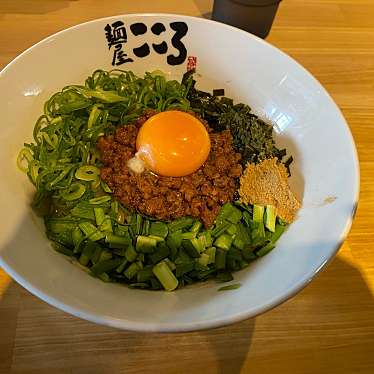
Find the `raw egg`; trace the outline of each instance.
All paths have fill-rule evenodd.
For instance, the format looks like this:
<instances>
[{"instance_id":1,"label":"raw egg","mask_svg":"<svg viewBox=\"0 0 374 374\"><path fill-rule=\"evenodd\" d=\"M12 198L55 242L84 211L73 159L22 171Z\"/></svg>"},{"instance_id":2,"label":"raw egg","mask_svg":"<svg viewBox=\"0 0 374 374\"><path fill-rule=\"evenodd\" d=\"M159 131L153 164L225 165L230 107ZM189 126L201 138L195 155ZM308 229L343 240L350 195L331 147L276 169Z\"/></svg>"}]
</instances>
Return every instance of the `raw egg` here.
<instances>
[{"instance_id":1,"label":"raw egg","mask_svg":"<svg viewBox=\"0 0 374 374\"><path fill-rule=\"evenodd\" d=\"M136 142L137 156L145 163L146 167L155 173L164 176L181 177L195 172L207 160L210 150L210 139L206 127L195 116L181 111L166 111L157 114L151 117L143 124L138 133Z\"/></svg>"}]
</instances>

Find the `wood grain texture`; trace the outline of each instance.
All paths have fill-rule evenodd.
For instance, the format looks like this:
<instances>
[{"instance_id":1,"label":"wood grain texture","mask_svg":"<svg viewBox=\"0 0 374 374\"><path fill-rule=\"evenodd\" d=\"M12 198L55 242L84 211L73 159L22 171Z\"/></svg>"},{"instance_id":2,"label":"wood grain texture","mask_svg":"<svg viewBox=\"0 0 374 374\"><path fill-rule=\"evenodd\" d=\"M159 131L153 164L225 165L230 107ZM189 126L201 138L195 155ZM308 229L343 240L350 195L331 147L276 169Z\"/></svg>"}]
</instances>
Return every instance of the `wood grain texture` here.
<instances>
[{"instance_id":1,"label":"wood grain texture","mask_svg":"<svg viewBox=\"0 0 374 374\"><path fill-rule=\"evenodd\" d=\"M296 297L262 316L220 329L186 334L143 334L119 331L85 322L49 306L25 291L0 270L0 373L76 374L91 373L218 373L229 374L246 373L309 374L374 373L374 146L374 2L370 0L284 0L280 6L274 26L268 40L288 53L315 75L327 89L343 111L356 142L361 166L361 191L359 207L351 233L333 263ZM192 15L208 15L211 9L212 0L201 0L177 2L170 0L157 1L139 0L133 2L120 0L0 0L0 67L4 66L23 50L46 36L72 25L95 18L130 12L171 12Z\"/></svg>"}]
</instances>

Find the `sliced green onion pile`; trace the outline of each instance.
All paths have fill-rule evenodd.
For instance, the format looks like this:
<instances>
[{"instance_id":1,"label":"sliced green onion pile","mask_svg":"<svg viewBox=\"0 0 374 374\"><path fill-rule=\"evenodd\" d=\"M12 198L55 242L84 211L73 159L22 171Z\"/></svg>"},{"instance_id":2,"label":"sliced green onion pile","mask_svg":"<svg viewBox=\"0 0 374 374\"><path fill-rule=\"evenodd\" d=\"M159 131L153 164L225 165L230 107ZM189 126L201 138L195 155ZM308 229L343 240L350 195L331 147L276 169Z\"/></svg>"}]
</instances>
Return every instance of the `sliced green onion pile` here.
<instances>
[{"instance_id":1,"label":"sliced green onion pile","mask_svg":"<svg viewBox=\"0 0 374 374\"><path fill-rule=\"evenodd\" d=\"M139 214L132 214L120 206L116 206L107 199L108 195L102 197L79 202L67 215L60 217L46 217L45 222L49 239L53 241L56 250L75 259L88 268L92 275L106 281L125 283L132 288L173 290L195 282L215 278L220 282L232 281L232 272L248 267L249 263L266 254L272 249L286 227L274 214L273 207L249 206L228 203L223 206L213 226L209 230L204 229L201 223L189 217L181 218L168 223L154 220ZM275 222L274 232L268 229L266 225L269 219ZM125 221L121 220L120 210L125 215Z\"/></svg>"},{"instance_id":2,"label":"sliced green onion pile","mask_svg":"<svg viewBox=\"0 0 374 374\"><path fill-rule=\"evenodd\" d=\"M150 109L160 111L174 109L189 110L189 102L186 98L188 87L174 80L167 80L160 72L146 73L142 79L130 71L124 71L116 70L109 72L97 70L86 81L84 86L72 85L65 87L62 91L55 94L45 103L44 113L35 124L33 135L34 139L33 143L26 143L19 154L17 161L18 167L27 174L32 183L36 186L37 192L35 202L36 206L44 197L49 196L69 202L79 199L87 195L93 196L100 186L99 174L100 162L96 149L96 143L99 136L113 132L117 126L129 123L140 117L145 110Z\"/></svg>"}]
</instances>

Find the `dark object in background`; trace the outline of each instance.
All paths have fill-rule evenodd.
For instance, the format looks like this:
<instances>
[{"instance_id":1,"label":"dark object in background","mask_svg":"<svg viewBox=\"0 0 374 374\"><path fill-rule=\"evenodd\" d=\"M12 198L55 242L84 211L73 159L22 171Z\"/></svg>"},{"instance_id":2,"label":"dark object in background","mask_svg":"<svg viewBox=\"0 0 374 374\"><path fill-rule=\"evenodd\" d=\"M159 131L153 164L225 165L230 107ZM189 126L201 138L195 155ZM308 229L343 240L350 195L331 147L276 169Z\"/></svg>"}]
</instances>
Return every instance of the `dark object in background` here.
<instances>
[{"instance_id":1,"label":"dark object in background","mask_svg":"<svg viewBox=\"0 0 374 374\"><path fill-rule=\"evenodd\" d=\"M249 32L258 36L264 39L269 33L277 10L281 0L214 0L212 19L218 21L234 26Z\"/></svg>"}]
</instances>

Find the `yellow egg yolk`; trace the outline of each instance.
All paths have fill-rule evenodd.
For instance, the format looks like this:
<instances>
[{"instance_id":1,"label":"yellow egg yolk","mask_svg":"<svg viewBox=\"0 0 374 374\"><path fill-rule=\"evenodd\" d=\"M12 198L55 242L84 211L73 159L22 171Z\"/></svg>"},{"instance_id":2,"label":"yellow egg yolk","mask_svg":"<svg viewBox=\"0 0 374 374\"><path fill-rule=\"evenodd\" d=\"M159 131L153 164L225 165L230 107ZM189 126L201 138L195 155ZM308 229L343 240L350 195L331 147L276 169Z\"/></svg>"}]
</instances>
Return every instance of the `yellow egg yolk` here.
<instances>
[{"instance_id":1,"label":"yellow egg yolk","mask_svg":"<svg viewBox=\"0 0 374 374\"><path fill-rule=\"evenodd\" d=\"M210 151L210 139L206 128L197 118L192 115L185 112L177 111L166 111L157 114L149 118L142 126L139 131L136 142L137 156L145 163L146 167L155 173L164 176L181 177L195 172L207 159Z\"/></svg>"}]
</instances>

